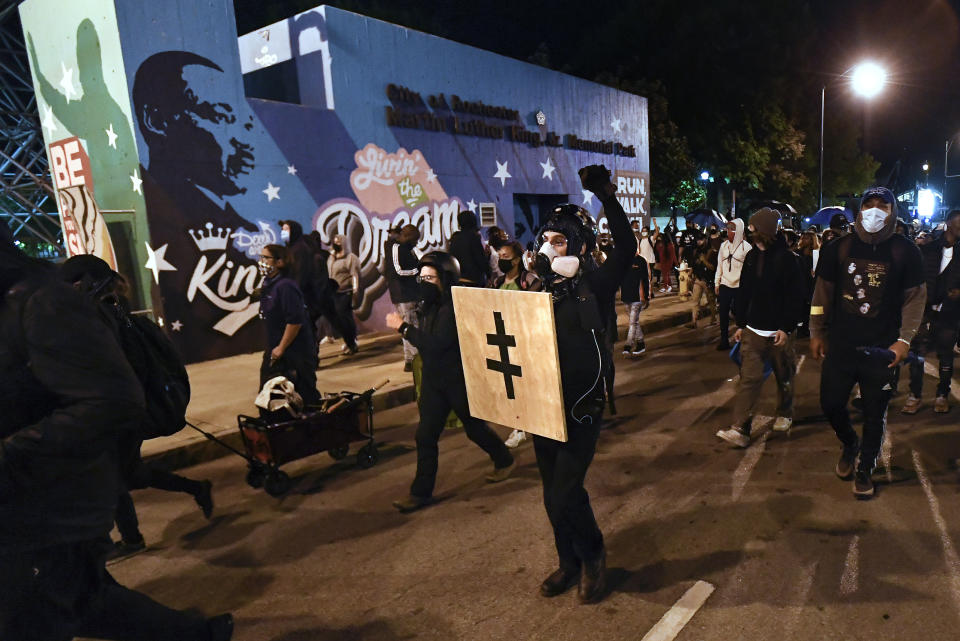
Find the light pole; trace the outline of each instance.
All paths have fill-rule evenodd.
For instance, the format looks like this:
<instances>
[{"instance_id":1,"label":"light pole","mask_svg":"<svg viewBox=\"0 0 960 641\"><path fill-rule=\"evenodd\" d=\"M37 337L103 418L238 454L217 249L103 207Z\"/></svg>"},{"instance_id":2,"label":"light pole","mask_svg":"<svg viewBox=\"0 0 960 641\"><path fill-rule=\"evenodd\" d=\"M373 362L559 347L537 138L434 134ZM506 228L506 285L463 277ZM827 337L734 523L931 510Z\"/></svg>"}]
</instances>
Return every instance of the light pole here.
<instances>
[{"instance_id":1,"label":"light pole","mask_svg":"<svg viewBox=\"0 0 960 641\"><path fill-rule=\"evenodd\" d=\"M851 86L855 93L864 98L869 99L877 95L883 88L886 82L886 71L876 63L870 62L863 62L849 69L838 77L841 78L845 77L852 73ZM819 160L819 209L823 209L823 183L824 149L825 96L827 84L823 84L821 91L820 137Z\"/></svg>"}]
</instances>

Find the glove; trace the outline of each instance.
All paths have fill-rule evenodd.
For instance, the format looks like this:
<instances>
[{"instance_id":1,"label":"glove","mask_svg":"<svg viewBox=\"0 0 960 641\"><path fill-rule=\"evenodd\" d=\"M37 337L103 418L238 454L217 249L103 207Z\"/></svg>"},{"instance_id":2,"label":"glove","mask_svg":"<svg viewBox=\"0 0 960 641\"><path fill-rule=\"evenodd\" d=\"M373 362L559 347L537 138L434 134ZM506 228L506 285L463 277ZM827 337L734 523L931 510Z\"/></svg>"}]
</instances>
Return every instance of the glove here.
<instances>
[{"instance_id":1,"label":"glove","mask_svg":"<svg viewBox=\"0 0 960 641\"><path fill-rule=\"evenodd\" d=\"M605 195L607 189L611 184L611 173L602 165L590 165L580 169L578 173L583 187L598 195Z\"/></svg>"}]
</instances>

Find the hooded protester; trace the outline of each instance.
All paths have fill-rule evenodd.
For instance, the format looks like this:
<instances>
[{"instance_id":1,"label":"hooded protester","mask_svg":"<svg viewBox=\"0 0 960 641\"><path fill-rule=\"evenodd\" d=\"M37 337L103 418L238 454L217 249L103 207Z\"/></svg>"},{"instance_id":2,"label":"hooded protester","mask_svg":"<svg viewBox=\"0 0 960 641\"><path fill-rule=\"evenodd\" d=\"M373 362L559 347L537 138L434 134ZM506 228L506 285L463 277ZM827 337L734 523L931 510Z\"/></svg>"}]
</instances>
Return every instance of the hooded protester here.
<instances>
[{"instance_id":1,"label":"hooded protester","mask_svg":"<svg viewBox=\"0 0 960 641\"><path fill-rule=\"evenodd\" d=\"M358 350L357 341L357 329L353 311L361 294L359 287L360 283L360 265L358 257L351 253L346 237L338 234L333 239L331 244L332 250L327 263L329 277L337 283L338 288L334 297L336 311L344 341L343 351L349 354L355 354Z\"/></svg>"},{"instance_id":2,"label":"hooded protester","mask_svg":"<svg viewBox=\"0 0 960 641\"><path fill-rule=\"evenodd\" d=\"M143 441L157 436L146 423L132 436L130 441L122 443L120 462L122 486L119 494L115 520L120 539L107 557L112 559L138 552L146 548L130 490L152 488L188 494L192 496L207 518L211 518L213 509L212 485L210 481L195 481L144 462L139 454ZM157 365L144 354L141 344L131 345L128 338L131 331L142 337L148 327L162 337L161 329L143 317L138 324L130 314L126 280L103 260L93 254L77 254L60 265L60 277L87 297L94 305L107 325L115 331L121 323L121 332L118 338L125 356L146 390L148 373L144 371ZM168 342L169 349L165 351L166 358L175 363L185 386L189 389L187 373L175 348Z\"/></svg>"},{"instance_id":3,"label":"hooded protester","mask_svg":"<svg viewBox=\"0 0 960 641\"><path fill-rule=\"evenodd\" d=\"M119 489L119 443L135 435L145 417L143 390L111 330L89 300L59 278L51 267L27 257L15 247L6 225L0 225L0 372L0 632L0 638L21 641L56 641L82 637L125 640L225 641L231 637L233 624L230 614L206 620L201 615L173 610L118 584L107 572L105 564Z\"/></svg>"},{"instance_id":4,"label":"hooded protester","mask_svg":"<svg viewBox=\"0 0 960 641\"><path fill-rule=\"evenodd\" d=\"M452 235L449 245L449 252L459 263L461 272L459 284L465 286L484 287L491 278L491 270L490 261L484 247L479 233L477 217L472 211L465 210L458 213L458 224L460 229Z\"/></svg>"},{"instance_id":5,"label":"hooded protester","mask_svg":"<svg viewBox=\"0 0 960 641\"><path fill-rule=\"evenodd\" d=\"M956 250L960 245L960 210L954 210L947 214L945 231L938 238L920 247L927 295L924 315L919 332L911 345L911 351L923 356L930 351L936 351L939 364L939 382L937 387L934 408L936 413L946 413L950 410L949 396L954 366L954 347L957 342L960 319L960 256ZM910 394L902 410L903 414L916 414L921 404L924 370L924 364L918 359L910 363Z\"/></svg>"},{"instance_id":6,"label":"hooded protester","mask_svg":"<svg viewBox=\"0 0 960 641\"><path fill-rule=\"evenodd\" d=\"M753 247L744 238L745 225L742 219L736 218L726 224L726 238L721 245L718 253L717 266L714 281L718 302L720 333L720 342L716 349L721 352L730 350L729 337L729 320L731 311L735 304L737 293L739 289L742 266L746 256Z\"/></svg>"},{"instance_id":7,"label":"hooded protester","mask_svg":"<svg viewBox=\"0 0 960 641\"><path fill-rule=\"evenodd\" d=\"M420 298L417 279L419 261L413 250L420 238L419 228L414 225L407 224L396 231L385 245L384 266L383 273L387 281L390 298L397 312L405 322L413 325L417 325L417 302ZM404 371L412 371L412 364L417 352L412 343L402 338L404 361Z\"/></svg>"},{"instance_id":8,"label":"hooded protester","mask_svg":"<svg viewBox=\"0 0 960 641\"><path fill-rule=\"evenodd\" d=\"M579 582L578 596L582 603L593 603L603 598L605 590L605 546L583 483L595 453L604 407L604 388L601 380L604 369L603 345L605 322L615 304L615 296L636 252L636 241L610 178L610 172L602 165L581 168L579 174L583 187L594 193L602 203L614 242L613 249L599 268L590 256L596 244L595 223L588 213L576 205L564 204L553 209L537 236L536 269L554 301L554 313L564 407L568 436L566 443L534 435L534 447L544 491L544 502L554 535L560 565L540 586L541 595L548 597L558 596Z\"/></svg>"},{"instance_id":9,"label":"hooded protester","mask_svg":"<svg viewBox=\"0 0 960 641\"><path fill-rule=\"evenodd\" d=\"M418 282L420 291L421 315L419 326L407 323L395 311L386 315L386 325L397 331L418 349L423 362L419 425L416 433L417 453L417 470L408 496L393 502L394 507L403 513L415 511L432 503L438 470L439 440L451 409L462 422L467 436L490 456L495 466L485 479L492 483L506 480L513 471L515 464L512 454L486 422L470 416L451 289L461 279L457 260L446 252L436 251L425 255L420 262Z\"/></svg>"},{"instance_id":10,"label":"hooded protester","mask_svg":"<svg viewBox=\"0 0 960 641\"><path fill-rule=\"evenodd\" d=\"M891 395L894 369L904 360L923 316L926 294L922 260L919 249L903 236L894 233L897 217L896 199L888 188L872 187L864 192L855 224L855 231L832 242L821 249L810 316L811 352L814 359L826 358L822 370L820 393L821 406L842 444L842 451L835 472L843 480L854 478L853 491L856 498L867 499L875 494L871 476L883 442L887 407ZM852 426L847 407L851 390L859 382L864 420L862 442ZM863 347L887 349L892 353L892 362L864 352Z\"/></svg>"},{"instance_id":11,"label":"hooded protester","mask_svg":"<svg viewBox=\"0 0 960 641\"><path fill-rule=\"evenodd\" d=\"M716 317L717 309L715 297L715 282L718 263L718 249L715 249L709 236L701 236L697 241L694 257L691 267L694 282L692 292L691 327L696 329L700 312L705 307Z\"/></svg>"},{"instance_id":12,"label":"hooded protester","mask_svg":"<svg viewBox=\"0 0 960 641\"><path fill-rule=\"evenodd\" d=\"M730 428L718 431L717 436L737 447L749 446L753 410L764 382L765 363L772 363L778 387L776 417L772 429L776 431L789 431L793 418L794 379L796 372L794 341L795 331L804 314L803 279L798 259L788 248L784 235L778 228L781 214L765 206L750 217L749 228L755 245L744 258L734 312L739 326L733 339L740 343L741 369L734 406L734 421Z\"/></svg>"}]
</instances>

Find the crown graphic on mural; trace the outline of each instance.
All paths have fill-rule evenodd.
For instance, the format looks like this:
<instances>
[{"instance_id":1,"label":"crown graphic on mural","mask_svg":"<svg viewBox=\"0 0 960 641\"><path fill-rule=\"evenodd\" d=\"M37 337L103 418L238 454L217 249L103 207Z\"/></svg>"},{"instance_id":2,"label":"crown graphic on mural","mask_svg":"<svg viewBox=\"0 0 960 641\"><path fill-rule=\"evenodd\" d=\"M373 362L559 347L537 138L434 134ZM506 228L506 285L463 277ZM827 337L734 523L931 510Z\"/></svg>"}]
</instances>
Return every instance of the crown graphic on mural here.
<instances>
[{"instance_id":1,"label":"crown graphic on mural","mask_svg":"<svg viewBox=\"0 0 960 641\"><path fill-rule=\"evenodd\" d=\"M204 230L189 229L188 232L200 251L221 251L225 250L230 236L231 228L227 228L217 227L215 231L212 222L206 222Z\"/></svg>"}]
</instances>

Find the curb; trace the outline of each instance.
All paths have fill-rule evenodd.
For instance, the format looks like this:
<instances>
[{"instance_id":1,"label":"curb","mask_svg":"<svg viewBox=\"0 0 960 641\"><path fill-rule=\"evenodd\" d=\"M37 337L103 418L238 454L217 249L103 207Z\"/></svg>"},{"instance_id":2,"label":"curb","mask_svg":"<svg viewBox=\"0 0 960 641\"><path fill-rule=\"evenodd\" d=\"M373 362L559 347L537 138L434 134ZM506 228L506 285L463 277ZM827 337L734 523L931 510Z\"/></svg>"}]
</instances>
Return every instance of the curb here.
<instances>
[{"instance_id":1,"label":"curb","mask_svg":"<svg viewBox=\"0 0 960 641\"><path fill-rule=\"evenodd\" d=\"M148 463L167 470L173 470L188 467L234 454L222 446L209 440L191 428L184 428L194 432L195 438L179 443L176 447L145 456L143 460ZM410 384L374 394L372 401L375 412L393 408L415 401L414 385ZM682 325L690 319L690 312L685 310L676 312L647 323L642 323L642 328L645 334L651 334ZM209 432L228 445L240 451L245 451L238 427L207 429L209 426L201 423L197 426ZM399 338L394 332L372 335L369 341L365 341L366 345L399 343ZM625 325L618 325L618 341L625 341L628 329ZM321 359L338 356L340 352L330 351L329 355L321 351Z\"/></svg>"}]
</instances>

